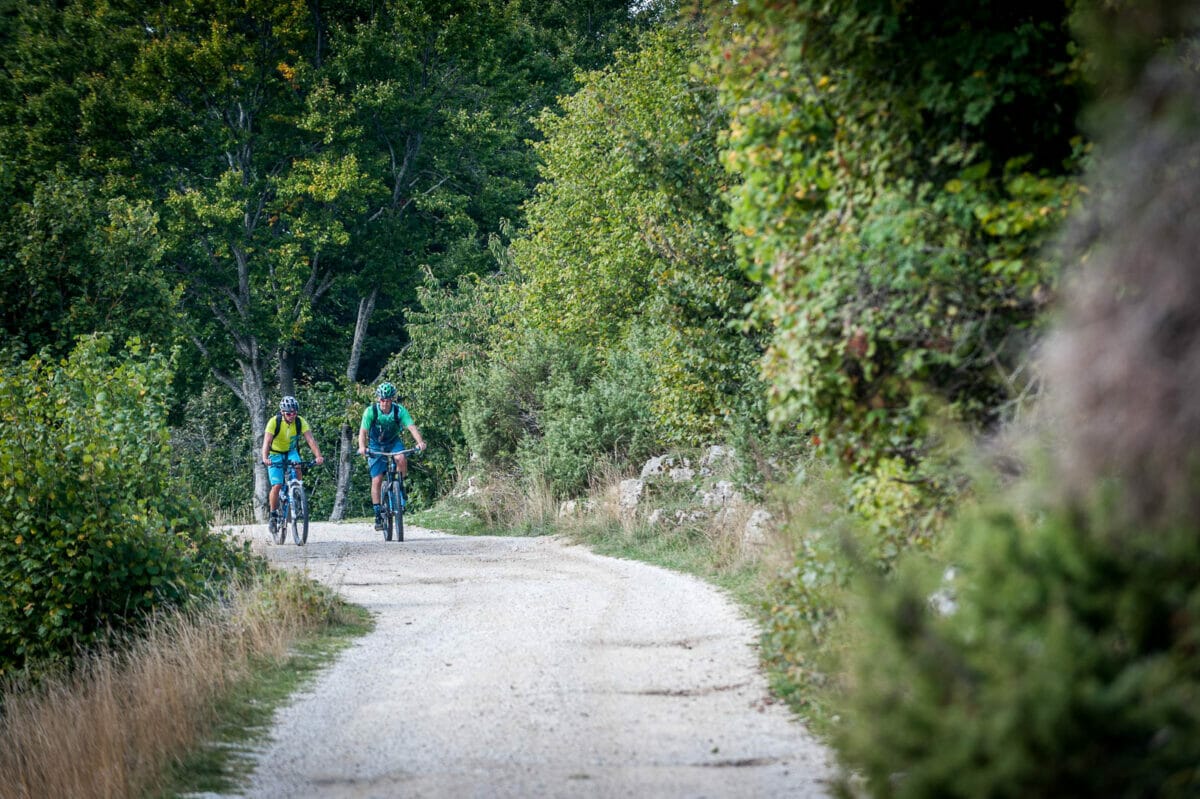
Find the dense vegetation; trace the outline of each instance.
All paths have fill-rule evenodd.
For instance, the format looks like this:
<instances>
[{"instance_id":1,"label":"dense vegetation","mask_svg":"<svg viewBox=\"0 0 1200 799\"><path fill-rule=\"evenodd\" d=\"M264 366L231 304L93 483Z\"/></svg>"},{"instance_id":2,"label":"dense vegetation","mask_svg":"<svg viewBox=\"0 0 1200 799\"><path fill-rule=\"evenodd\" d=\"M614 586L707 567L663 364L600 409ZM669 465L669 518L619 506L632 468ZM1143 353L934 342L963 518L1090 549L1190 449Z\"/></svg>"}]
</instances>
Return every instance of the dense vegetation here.
<instances>
[{"instance_id":1,"label":"dense vegetation","mask_svg":"<svg viewBox=\"0 0 1200 799\"><path fill-rule=\"evenodd\" d=\"M31 397L101 357L117 377L163 369L159 352L180 348L148 392L89 394L99 421L137 412L152 436L169 419L172 447L117 469L112 489L137 508L89 536L128 535L129 520L154 528L153 542L204 542L199 515L182 528L142 511L171 474L212 508L260 511L266 482L253 453L276 394L296 393L327 454L342 456L315 499L333 518L364 512L364 475L349 459L350 434L377 378L397 381L433 448L414 487L430 503L470 476L554 501L582 496L661 451L734 443L755 496L805 496L783 514L798 530L763 617L777 687L824 728L877 795L1074 793L1094 779L1130 796L1196 789L1195 651L1194 430L1183 404L1194 309L1186 219L1193 202L1197 10L1191 3L883 3L870 0L654 3L494 0L311 4L77 1L15 5L0 15L0 185L12 199L0 212L0 327L12 346L6 380ZM0 547L45 546L57 553L48 581L81 566L68 519L29 525L30 515L6 517ZM972 442L1002 442L1026 426L1053 443L1051 454L1002 449L1017 487L995 487ZM54 437L85 453L92 434L14 399L15 441ZM111 607L49 598L34 608L86 635ZM136 589L150 605L168 589L198 589L191 567L233 557L216 552ZM1057 318L1060 366L1048 390L1033 357ZM1141 260L1152 242L1178 273L1156 273ZM133 335L148 343L119 355L107 344ZM1084 366L1099 363L1115 378L1089 383ZM10 553L17 584L36 572ZM1050 474L1069 478L1069 491L1045 491ZM106 334L75 351L76 335Z\"/></svg>"},{"instance_id":2,"label":"dense vegetation","mask_svg":"<svg viewBox=\"0 0 1200 799\"><path fill-rule=\"evenodd\" d=\"M111 632L136 624L158 606L183 605L220 591L225 583L256 565L246 548L236 548L210 528L210 515L170 477L169 438L165 423L171 365L163 353L147 352L133 339L120 354L113 354L110 339L84 338L61 364L45 355L5 364L0 375L0 415L5 433L0 439L0 573L6 587L0 610L0 676L29 665L68 658Z\"/></svg>"}]
</instances>

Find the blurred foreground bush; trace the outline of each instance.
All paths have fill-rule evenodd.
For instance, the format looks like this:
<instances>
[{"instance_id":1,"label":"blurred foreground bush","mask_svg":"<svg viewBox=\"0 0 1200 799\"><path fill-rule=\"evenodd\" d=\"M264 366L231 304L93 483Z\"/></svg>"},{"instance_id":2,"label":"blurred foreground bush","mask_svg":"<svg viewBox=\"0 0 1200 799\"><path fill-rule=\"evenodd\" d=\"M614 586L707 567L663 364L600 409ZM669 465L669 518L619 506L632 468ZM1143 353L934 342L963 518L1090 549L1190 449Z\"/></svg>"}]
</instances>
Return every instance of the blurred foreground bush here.
<instances>
[{"instance_id":1,"label":"blurred foreground bush","mask_svg":"<svg viewBox=\"0 0 1200 799\"><path fill-rule=\"evenodd\" d=\"M911 559L895 582L877 581L860 592L864 605L855 614L863 634L842 678L848 693L836 739L844 764L864 774L874 796L1195 796L1200 794L1200 546L1192 521L1184 514L1157 528L1129 529L1114 492L1108 491L1084 505L1052 506L1019 512L995 506L957 524L952 570Z\"/></svg>"}]
</instances>

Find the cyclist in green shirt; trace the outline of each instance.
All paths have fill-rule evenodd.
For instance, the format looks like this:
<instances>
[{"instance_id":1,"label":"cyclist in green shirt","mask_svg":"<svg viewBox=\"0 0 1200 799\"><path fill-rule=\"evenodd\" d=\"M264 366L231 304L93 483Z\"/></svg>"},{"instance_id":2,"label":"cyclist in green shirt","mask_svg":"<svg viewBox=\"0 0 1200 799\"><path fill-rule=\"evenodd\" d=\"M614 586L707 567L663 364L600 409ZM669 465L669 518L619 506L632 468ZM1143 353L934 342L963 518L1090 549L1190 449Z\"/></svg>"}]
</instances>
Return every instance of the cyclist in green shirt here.
<instances>
[{"instance_id":1,"label":"cyclist in green shirt","mask_svg":"<svg viewBox=\"0 0 1200 799\"><path fill-rule=\"evenodd\" d=\"M397 402L397 389L392 383L384 382L376 388L377 401L364 410L359 433L359 454L366 457L368 449L376 451L397 452L405 448L401 439L401 431L406 428L412 436L419 450L426 450L426 444L420 431L413 421L409 411ZM371 456L369 461L372 480L371 487L372 502L374 506L376 529L382 529L381 498L381 487L387 467L386 458L382 456ZM394 456L401 475L407 476L407 457L398 454Z\"/></svg>"}]
</instances>

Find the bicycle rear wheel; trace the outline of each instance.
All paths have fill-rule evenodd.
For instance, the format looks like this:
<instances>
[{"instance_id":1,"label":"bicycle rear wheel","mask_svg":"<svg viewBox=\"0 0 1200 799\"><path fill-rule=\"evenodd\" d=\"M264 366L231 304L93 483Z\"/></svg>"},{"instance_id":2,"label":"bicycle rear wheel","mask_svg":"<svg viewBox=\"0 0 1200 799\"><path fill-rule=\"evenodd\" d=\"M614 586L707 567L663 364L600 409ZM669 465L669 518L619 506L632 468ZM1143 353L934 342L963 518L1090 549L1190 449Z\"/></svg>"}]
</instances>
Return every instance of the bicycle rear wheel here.
<instances>
[{"instance_id":1,"label":"bicycle rear wheel","mask_svg":"<svg viewBox=\"0 0 1200 799\"><path fill-rule=\"evenodd\" d=\"M309 516L306 493L302 484L291 487L291 523L293 539L297 546L302 546L306 543L309 524Z\"/></svg>"}]
</instances>

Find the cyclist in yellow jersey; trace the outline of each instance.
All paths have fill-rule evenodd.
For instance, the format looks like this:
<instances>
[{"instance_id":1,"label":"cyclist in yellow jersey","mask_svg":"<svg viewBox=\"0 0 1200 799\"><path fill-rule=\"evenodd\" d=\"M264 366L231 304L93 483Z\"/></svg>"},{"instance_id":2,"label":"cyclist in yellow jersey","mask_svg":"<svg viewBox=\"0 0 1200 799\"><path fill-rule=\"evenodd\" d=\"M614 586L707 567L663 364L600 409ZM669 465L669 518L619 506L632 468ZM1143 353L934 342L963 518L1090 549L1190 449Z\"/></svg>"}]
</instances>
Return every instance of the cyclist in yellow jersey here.
<instances>
[{"instance_id":1,"label":"cyclist in yellow jersey","mask_svg":"<svg viewBox=\"0 0 1200 799\"><path fill-rule=\"evenodd\" d=\"M271 487L269 499L270 511L273 517L277 512L279 503L279 492L285 478L284 461L288 456L292 460L300 460L298 448L299 438L303 435L318 464L322 464L324 459L307 423L298 413L298 402L295 397L286 396L280 402L279 415L268 419L264 433L261 455L262 462L267 465Z\"/></svg>"}]
</instances>

